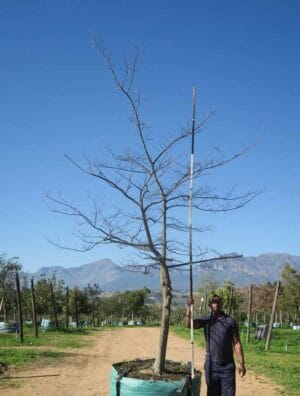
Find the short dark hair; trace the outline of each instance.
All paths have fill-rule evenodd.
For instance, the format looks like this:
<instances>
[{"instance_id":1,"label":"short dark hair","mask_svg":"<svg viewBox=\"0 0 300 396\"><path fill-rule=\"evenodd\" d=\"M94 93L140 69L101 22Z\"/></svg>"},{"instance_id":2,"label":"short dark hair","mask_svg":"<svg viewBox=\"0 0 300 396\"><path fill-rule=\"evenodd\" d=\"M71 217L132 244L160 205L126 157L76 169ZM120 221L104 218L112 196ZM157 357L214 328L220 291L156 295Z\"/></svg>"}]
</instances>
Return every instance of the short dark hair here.
<instances>
[{"instance_id":1,"label":"short dark hair","mask_svg":"<svg viewBox=\"0 0 300 396\"><path fill-rule=\"evenodd\" d=\"M211 298L209 302L209 306L213 303L217 303L222 304L223 302L223 301L222 297L216 294L214 294Z\"/></svg>"}]
</instances>

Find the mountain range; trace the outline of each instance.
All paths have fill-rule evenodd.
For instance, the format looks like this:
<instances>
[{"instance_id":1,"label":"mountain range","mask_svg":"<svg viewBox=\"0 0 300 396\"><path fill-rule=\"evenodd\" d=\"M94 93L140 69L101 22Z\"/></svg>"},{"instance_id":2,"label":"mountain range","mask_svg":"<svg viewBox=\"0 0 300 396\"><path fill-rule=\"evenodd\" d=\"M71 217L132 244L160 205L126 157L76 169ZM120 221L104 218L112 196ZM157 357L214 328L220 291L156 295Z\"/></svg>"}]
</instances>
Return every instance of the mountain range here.
<instances>
[{"instance_id":1,"label":"mountain range","mask_svg":"<svg viewBox=\"0 0 300 396\"><path fill-rule=\"evenodd\" d=\"M151 290L158 290L160 285L159 278L159 270L154 270L149 274L145 275L141 273L129 271L113 262L109 259L102 259L91 263L76 267L67 268L60 266L56 266L42 267L35 272L27 275L37 280L42 276L49 278L55 273L57 279L63 279L66 286L73 287L83 287L89 284L99 283L101 290L108 292L129 290L147 287ZM280 274L284 265L288 262L298 273L300 270L300 256L296 256L283 253L266 253L255 257L242 257L238 259L222 260L214 261L210 266L203 269L198 266L194 266L193 273L194 284L196 288L204 272L212 272L218 281L230 280L237 286L245 286L251 284L260 284L280 279ZM174 290L183 291L187 291L189 287L189 273L187 269L185 270L172 270L171 273L172 286Z\"/></svg>"}]
</instances>

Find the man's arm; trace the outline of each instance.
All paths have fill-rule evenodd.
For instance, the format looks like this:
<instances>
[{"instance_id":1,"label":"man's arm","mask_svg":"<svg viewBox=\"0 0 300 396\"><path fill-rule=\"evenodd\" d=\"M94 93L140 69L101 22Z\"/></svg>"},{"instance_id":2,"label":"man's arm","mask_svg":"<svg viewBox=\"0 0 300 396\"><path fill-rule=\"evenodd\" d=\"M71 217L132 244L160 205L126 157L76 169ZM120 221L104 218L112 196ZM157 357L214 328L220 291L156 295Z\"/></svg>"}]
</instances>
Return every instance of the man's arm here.
<instances>
[{"instance_id":1,"label":"man's arm","mask_svg":"<svg viewBox=\"0 0 300 396\"><path fill-rule=\"evenodd\" d=\"M245 366L244 355L242 345L239 338L235 335L233 338L233 340L234 350L238 359L239 363L238 367L238 371L242 378L246 374L246 370Z\"/></svg>"},{"instance_id":2,"label":"man's arm","mask_svg":"<svg viewBox=\"0 0 300 396\"><path fill-rule=\"evenodd\" d=\"M191 322L191 306L192 304L193 306L194 302L190 297L187 302L185 317L184 321L185 327L190 328ZM201 321L197 319L193 319L194 329L198 329L204 326L201 325Z\"/></svg>"}]
</instances>

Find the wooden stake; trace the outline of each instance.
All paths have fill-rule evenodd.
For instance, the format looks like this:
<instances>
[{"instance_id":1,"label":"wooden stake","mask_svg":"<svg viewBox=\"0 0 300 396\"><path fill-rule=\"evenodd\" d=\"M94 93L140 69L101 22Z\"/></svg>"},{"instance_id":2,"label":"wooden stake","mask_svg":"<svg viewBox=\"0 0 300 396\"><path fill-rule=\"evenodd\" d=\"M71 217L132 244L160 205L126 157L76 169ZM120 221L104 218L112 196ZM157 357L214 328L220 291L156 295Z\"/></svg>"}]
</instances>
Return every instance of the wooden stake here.
<instances>
[{"instance_id":1,"label":"wooden stake","mask_svg":"<svg viewBox=\"0 0 300 396\"><path fill-rule=\"evenodd\" d=\"M34 286L34 281L32 277L31 282L31 287L32 311L33 321L35 337L38 338L38 329L36 313L35 293Z\"/></svg>"},{"instance_id":2,"label":"wooden stake","mask_svg":"<svg viewBox=\"0 0 300 396\"><path fill-rule=\"evenodd\" d=\"M265 350L268 351L270 346L270 342L272 333L272 329L274 321L276 307L277 303L280 281L277 281L276 286L275 294L274 297L273 304L270 321L269 324L268 332L265 346Z\"/></svg>"},{"instance_id":3,"label":"wooden stake","mask_svg":"<svg viewBox=\"0 0 300 396\"><path fill-rule=\"evenodd\" d=\"M18 271L16 271L15 276L17 299L18 317L20 343L21 341L22 345L24 341L23 328L23 318L22 307L21 298L20 285Z\"/></svg>"},{"instance_id":4,"label":"wooden stake","mask_svg":"<svg viewBox=\"0 0 300 396\"><path fill-rule=\"evenodd\" d=\"M92 304L92 326L95 327L95 303L93 299Z\"/></svg>"},{"instance_id":5,"label":"wooden stake","mask_svg":"<svg viewBox=\"0 0 300 396\"><path fill-rule=\"evenodd\" d=\"M77 292L75 287L74 292L74 309L75 313L76 327L78 330L79 326L79 319L78 315L77 302Z\"/></svg>"},{"instance_id":6,"label":"wooden stake","mask_svg":"<svg viewBox=\"0 0 300 396\"><path fill-rule=\"evenodd\" d=\"M55 327L55 328L57 332L59 328L58 324L58 321L56 308L55 295L54 297L53 285L51 281L50 283L51 297L53 312L54 313Z\"/></svg>"},{"instance_id":7,"label":"wooden stake","mask_svg":"<svg viewBox=\"0 0 300 396\"><path fill-rule=\"evenodd\" d=\"M246 343L248 344L250 340L250 324L251 320L252 306L252 300L253 290L253 286L251 283L249 290L248 308L247 317L248 322L247 326Z\"/></svg>"},{"instance_id":8,"label":"wooden stake","mask_svg":"<svg viewBox=\"0 0 300 396\"><path fill-rule=\"evenodd\" d=\"M69 316L69 287L66 287L66 308L65 325L68 330Z\"/></svg>"}]
</instances>

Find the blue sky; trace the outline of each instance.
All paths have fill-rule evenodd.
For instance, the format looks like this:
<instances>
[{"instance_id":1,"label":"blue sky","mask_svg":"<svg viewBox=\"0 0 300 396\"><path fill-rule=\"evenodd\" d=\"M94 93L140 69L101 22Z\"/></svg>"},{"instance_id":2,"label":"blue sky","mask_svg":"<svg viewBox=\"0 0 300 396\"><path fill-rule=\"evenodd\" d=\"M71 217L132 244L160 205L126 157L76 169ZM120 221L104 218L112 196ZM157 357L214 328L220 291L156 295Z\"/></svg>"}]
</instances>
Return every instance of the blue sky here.
<instances>
[{"instance_id":1,"label":"blue sky","mask_svg":"<svg viewBox=\"0 0 300 396\"><path fill-rule=\"evenodd\" d=\"M178 129L190 119L192 85L197 86L197 119L213 108L216 112L200 142L196 142L196 158L206 157L209 146L218 145L227 155L243 146L252 146L251 151L213 180L222 186L237 184L242 192L250 189L264 190L249 206L235 213L205 216L203 223L212 227L212 231L202 236L201 245L223 252L236 251L244 255L258 255L265 252L283 252L300 255L299 177L300 161L299 113L300 93L300 2L290 0L214 1L80 1L1 0L0 5L0 47L1 51L0 74L0 122L1 140L0 173L1 186L0 195L0 252L19 257L24 269L32 272L42 266L60 265L70 267L109 257L119 264L125 251L106 246L87 253L77 253L58 249L49 244L48 238L76 245L73 223L54 214L49 210L45 194L61 192L84 206L88 195L102 190L65 160L64 153L80 160L82 152L92 158L103 158L105 145L117 150L131 143L132 133L125 104L115 91L109 75L91 42L92 33L102 39L106 47L112 49L116 65L122 65L123 56L133 54L133 45L138 45L142 52L137 83L144 94L144 113L154 135L161 135Z\"/></svg>"}]
</instances>

